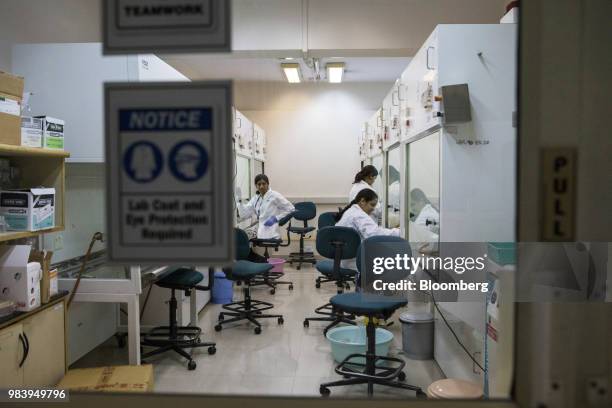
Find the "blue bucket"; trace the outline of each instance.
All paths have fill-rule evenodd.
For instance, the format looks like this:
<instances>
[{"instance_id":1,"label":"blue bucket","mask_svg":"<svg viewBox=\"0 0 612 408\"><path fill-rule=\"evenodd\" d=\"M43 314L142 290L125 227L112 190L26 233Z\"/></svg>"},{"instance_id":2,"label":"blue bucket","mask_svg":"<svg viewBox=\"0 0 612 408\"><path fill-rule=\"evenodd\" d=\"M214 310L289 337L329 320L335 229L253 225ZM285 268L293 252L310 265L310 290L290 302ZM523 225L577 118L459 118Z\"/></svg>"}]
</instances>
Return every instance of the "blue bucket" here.
<instances>
[{"instance_id":1,"label":"blue bucket","mask_svg":"<svg viewBox=\"0 0 612 408\"><path fill-rule=\"evenodd\" d=\"M212 290L212 297L211 302L214 304L227 304L233 302L233 282L227 278L224 272L220 271L216 271L214 274L214 284Z\"/></svg>"},{"instance_id":2,"label":"blue bucket","mask_svg":"<svg viewBox=\"0 0 612 408\"><path fill-rule=\"evenodd\" d=\"M343 326L334 328L328 331L326 335L331 344L332 353L333 357L336 362L341 362L347 357L352 354L365 354L367 349L366 327L362 326L354 326ZM388 356L390 346L393 339L393 335L390 331L380 328L376 328L375 352L377 356ZM354 363L365 363L365 359L355 358L350 361Z\"/></svg>"}]
</instances>

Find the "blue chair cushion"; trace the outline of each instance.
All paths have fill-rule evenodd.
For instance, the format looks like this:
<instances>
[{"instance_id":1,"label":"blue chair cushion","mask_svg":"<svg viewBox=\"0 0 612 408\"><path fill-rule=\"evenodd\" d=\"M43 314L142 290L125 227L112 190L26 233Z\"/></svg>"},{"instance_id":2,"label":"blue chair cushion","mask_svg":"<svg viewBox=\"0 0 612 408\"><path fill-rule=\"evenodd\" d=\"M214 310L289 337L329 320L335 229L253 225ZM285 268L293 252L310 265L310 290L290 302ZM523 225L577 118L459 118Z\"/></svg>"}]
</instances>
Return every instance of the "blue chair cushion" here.
<instances>
[{"instance_id":1,"label":"blue chair cushion","mask_svg":"<svg viewBox=\"0 0 612 408\"><path fill-rule=\"evenodd\" d=\"M263 274L270 271L274 266L270 264L264 263L257 263L246 261L238 261L233 264L232 271L232 280L248 279L253 277L257 275Z\"/></svg>"},{"instance_id":2,"label":"blue chair cushion","mask_svg":"<svg viewBox=\"0 0 612 408\"><path fill-rule=\"evenodd\" d=\"M331 260L319 260L315 265L316 269L321 273L326 276L332 276L333 272L333 265L335 263ZM343 268L341 267L339 271L341 276L354 277L357 273L357 271L347 268Z\"/></svg>"},{"instance_id":3,"label":"blue chair cushion","mask_svg":"<svg viewBox=\"0 0 612 408\"><path fill-rule=\"evenodd\" d=\"M397 309L407 304L407 301L402 301L392 300L382 296L358 292L356 293L349 293L337 295L331 298L330 301L332 305L342 311L352 313L356 315L382 315L389 316Z\"/></svg>"},{"instance_id":4,"label":"blue chair cushion","mask_svg":"<svg viewBox=\"0 0 612 408\"><path fill-rule=\"evenodd\" d=\"M155 283L159 286L171 288L174 287L179 288L190 287L194 287L204 279L203 275L199 272L195 270L186 268L178 268L165 276L161 279Z\"/></svg>"},{"instance_id":5,"label":"blue chair cushion","mask_svg":"<svg viewBox=\"0 0 612 408\"><path fill-rule=\"evenodd\" d=\"M306 234L311 232L315 230L315 227L295 227L291 226L293 227L288 228L289 231L298 234Z\"/></svg>"}]
</instances>

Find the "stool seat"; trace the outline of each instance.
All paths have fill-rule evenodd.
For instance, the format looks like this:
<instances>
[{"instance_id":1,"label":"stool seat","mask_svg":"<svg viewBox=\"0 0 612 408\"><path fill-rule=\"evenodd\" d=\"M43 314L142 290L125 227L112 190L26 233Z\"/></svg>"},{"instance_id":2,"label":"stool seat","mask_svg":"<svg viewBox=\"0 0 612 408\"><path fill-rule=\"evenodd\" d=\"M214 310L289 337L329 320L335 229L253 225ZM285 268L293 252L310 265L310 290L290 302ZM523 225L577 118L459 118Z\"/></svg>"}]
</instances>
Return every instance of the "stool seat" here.
<instances>
[{"instance_id":1,"label":"stool seat","mask_svg":"<svg viewBox=\"0 0 612 408\"><path fill-rule=\"evenodd\" d=\"M293 227L293 226L288 228L289 231L298 234L306 234L311 232L315 230L317 228L313 227Z\"/></svg>"},{"instance_id":2,"label":"stool seat","mask_svg":"<svg viewBox=\"0 0 612 408\"><path fill-rule=\"evenodd\" d=\"M233 264L232 270L232 279L234 280L249 279L261 274L268 272L275 267L271 264L263 263L255 263L247 261L238 261Z\"/></svg>"},{"instance_id":3,"label":"stool seat","mask_svg":"<svg viewBox=\"0 0 612 408\"><path fill-rule=\"evenodd\" d=\"M329 277L333 275L333 270L334 262L331 260L322 260L317 262L315 266L318 271L324 275ZM344 277L353 277L357 275L357 271L347 268L343 268L341 267L339 271L340 275Z\"/></svg>"},{"instance_id":4,"label":"stool seat","mask_svg":"<svg viewBox=\"0 0 612 408\"><path fill-rule=\"evenodd\" d=\"M391 300L383 296L368 294L359 292L355 293L350 293L340 294L332 297L330 301L333 306L342 311L358 315L363 315L367 316L374 315L383 315L387 316L392 314L397 309L406 305L408 301Z\"/></svg>"},{"instance_id":5,"label":"stool seat","mask_svg":"<svg viewBox=\"0 0 612 408\"><path fill-rule=\"evenodd\" d=\"M159 286L167 288L190 288L194 287L204 279L203 275L199 272L195 270L186 268L179 268L174 271L170 273L155 283Z\"/></svg>"},{"instance_id":6,"label":"stool seat","mask_svg":"<svg viewBox=\"0 0 612 408\"><path fill-rule=\"evenodd\" d=\"M251 239L251 242L258 246L263 247L265 246L272 247L280 246L282 244L282 240L280 239L266 239L255 238Z\"/></svg>"}]
</instances>

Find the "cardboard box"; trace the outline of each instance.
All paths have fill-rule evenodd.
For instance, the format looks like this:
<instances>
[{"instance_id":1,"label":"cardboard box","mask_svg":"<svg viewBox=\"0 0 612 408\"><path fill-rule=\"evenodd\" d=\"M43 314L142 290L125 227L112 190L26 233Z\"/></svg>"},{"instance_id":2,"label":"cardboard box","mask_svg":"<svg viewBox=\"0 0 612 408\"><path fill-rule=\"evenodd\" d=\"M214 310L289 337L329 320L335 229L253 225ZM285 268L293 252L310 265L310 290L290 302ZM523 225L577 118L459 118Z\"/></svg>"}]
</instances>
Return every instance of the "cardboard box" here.
<instances>
[{"instance_id":1,"label":"cardboard box","mask_svg":"<svg viewBox=\"0 0 612 408\"><path fill-rule=\"evenodd\" d=\"M55 188L33 188L31 189L7 190L0 192L0 215L4 215L8 231L36 231L55 227Z\"/></svg>"},{"instance_id":2,"label":"cardboard box","mask_svg":"<svg viewBox=\"0 0 612 408\"><path fill-rule=\"evenodd\" d=\"M49 251L40 251L32 249L29 256L29 262L38 262L41 266L41 274L40 295L41 303L44 304L49 303L51 298L59 293L58 288L58 270L56 269L50 270L51 260L53 252Z\"/></svg>"},{"instance_id":3,"label":"cardboard box","mask_svg":"<svg viewBox=\"0 0 612 408\"><path fill-rule=\"evenodd\" d=\"M28 312L41 306L41 293L40 289L41 271L41 265L37 262L28 262L31 246L27 245L19 245L15 246L0 246L0 299L11 300L17 304L17 311Z\"/></svg>"},{"instance_id":4,"label":"cardboard box","mask_svg":"<svg viewBox=\"0 0 612 408\"><path fill-rule=\"evenodd\" d=\"M24 83L24 78L0 71L0 143L21 146L21 104L23 95Z\"/></svg>"},{"instance_id":5,"label":"cardboard box","mask_svg":"<svg viewBox=\"0 0 612 408\"><path fill-rule=\"evenodd\" d=\"M56 388L74 391L107 392L152 392L154 387L153 369L153 365L142 365L140 366L123 366L77 369L69 370L63 379L59 383Z\"/></svg>"},{"instance_id":6,"label":"cardboard box","mask_svg":"<svg viewBox=\"0 0 612 408\"><path fill-rule=\"evenodd\" d=\"M43 135L42 146L44 148L53 149L57 149L64 150L64 130L65 122L62 120L54 118L47 116L37 116L34 118L38 118L42 120Z\"/></svg>"},{"instance_id":7,"label":"cardboard box","mask_svg":"<svg viewBox=\"0 0 612 408\"><path fill-rule=\"evenodd\" d=\"M42 119L38 118L28 117L21 117L21 146L41 148L42 147L43 133L42 123Z\"/></svg>"}]
</instances>

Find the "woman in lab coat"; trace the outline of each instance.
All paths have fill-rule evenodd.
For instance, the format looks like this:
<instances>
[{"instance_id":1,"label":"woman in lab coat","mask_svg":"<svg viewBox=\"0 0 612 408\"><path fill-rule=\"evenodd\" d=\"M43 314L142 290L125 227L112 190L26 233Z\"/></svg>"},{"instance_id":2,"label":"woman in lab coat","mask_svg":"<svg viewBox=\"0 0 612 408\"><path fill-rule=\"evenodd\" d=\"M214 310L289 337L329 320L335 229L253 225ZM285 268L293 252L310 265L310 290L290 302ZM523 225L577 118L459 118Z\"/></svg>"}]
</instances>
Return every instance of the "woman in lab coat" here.
<instances>
[{"instance_id":1,"label":"woman in lab coat","mask_svg":"<svg viewBox=\"0 0 612 408\"><path fill-rule=\"evenodd\" d=\"M336 226L347 227L352 228L358 232L362 241L373 236L399 236L401 231L397 228L390 229L381 227L372 220L371 216L378 204L378 197L375 191L371 189L365 188L358 193L348 206L338 213Z\"/></svg>"},{"instance_id":2,"label":"woman in lab coat","mask_svg":"<svg viewBox=\"0 0 612 408\"><path fill-rule=\"evenodd\" d=\"M378 171L373 165L364 166L361 171L356 174L353 184L349 193L349 202L352 202L356 197L358 193L364 189L369 189L375 192L372 186L378 176ZM371 212L370 217L378 224L382 218L382 206L378 203L375 209Z\"/></svg>"},{"instance_id":3,"label":"woman in lab coat","mask_svg":"<svg viewBox=\"0 0 612 408\"><path fill-rule=\"evenodd\" d=\"M434 234L439 234L439 214L425 194L421 189L415 188L410 193L410 220L415 224L429 231Z\"/></svg>"},{"instance_id":4,"label":"woman in lab coat","mask_svg":"<svg viewBox=\"0 0 612 408\"><path fill-rule=\"evenodd\" d=\"M279 193L269 188L269 180L266 175L260 174L255 177L255 185L258 193L245 205L237 203L239 214L239 218L241 221L256 215L258 222L258 226L257 237L261 239L280 239L280 229L278 224L279 220L294 211L295 207L283 196Z\"/></svg>"}]
</instances>

